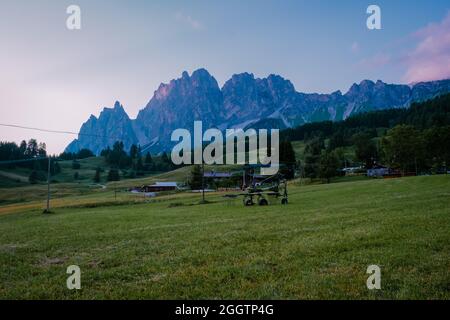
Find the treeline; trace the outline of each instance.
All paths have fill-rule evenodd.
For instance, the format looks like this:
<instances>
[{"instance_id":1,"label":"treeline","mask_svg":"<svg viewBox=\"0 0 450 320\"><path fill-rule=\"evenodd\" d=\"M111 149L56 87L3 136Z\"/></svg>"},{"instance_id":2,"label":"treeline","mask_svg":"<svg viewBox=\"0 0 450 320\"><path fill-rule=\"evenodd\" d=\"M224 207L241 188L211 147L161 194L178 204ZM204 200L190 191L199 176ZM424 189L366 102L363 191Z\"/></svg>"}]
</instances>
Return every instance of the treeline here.
<instances>
[{"instance_id":1,"label":"treeline","mask_svg":"<svg viewBox=\"0 0 450 320\"><path fill-rule=\"evenodd\" d=\"M84 148L75 153L71 152L64 152L59 155L59 159L64 160L80 160L92 157L95 157L95 155L91 150Z\"/></svg>"},{"instance_id":2,"label":"treeline","mask_svg":"<svg viewBox=\"0 0 450 320\"><path fill-rule=\"evenodd\" d=\"M34 184L38 182L47 180L48 164L46 145L45 143L40 143L35 139L30 139L28 142L24 140L18 145L14 142L0 142L0 161L5 163L1 165L9 169L24 168L32 170L29 176L30 183ZM53 175L59 173L61 169L55 158L53 156L50 160L50 173Z\"/></svg>"},{"instance_id":3,"label":"treeline","mask_svg":"<svg viewBox=\"0 0 450 320\"><path fill-rule=\"evenodd\" d=\"M122 171L122 176L126 178L133 178L144 175L151 172L163 172L170 171L176 168L165 152L160 156L153 158L149 152L143 155L139 146L133 144L128 152L125 151L123 143L119 141L114 144L112 148L108 146L106 149L102 150L100 155L105 158L106 163L111 167L108 173L108 181L116 181L120 179L119 171Z\"/></svg>"},{"instance_id":4,"label":"treeline","mask_svg":"<svg viewBox=\"0 0 450 320\"><path fill-rule=\"evenodd\" d=\"M158 156L153 156L147 152L144 156L139 146L135 145L131 146L130 150L126 151L122 142L116 142L112 148L108 147L101 152L101 156L104 158L108 168L97 167L95 171L95 175L91 178L97 183L101 181L101 174L107 170L107 181L116 181L122 178L133 178L151 173L164 172L176 169L166 152ZM21 168L30 169L29 180L32 184L47 180L48 174L48 161L45 143L40 143L35 139L30 139L28 142L24 140L18 145L13 142L0 142L0 162L4 162L0 166L9 169ZM82 149L76 153L68 152L63 152L57 157L51 157L50 173L52 177L62 171L58 161L72 161L71 167L74 172L73 178L75 181L80 179L79 170L83 168L80 160L96 156L90 149Z\"/></svg>"},{"instance_id":5,"label":"treeline","mask_svg":"<svg viewBox=\"0 0 450 320\"><path fill-rule=\"evenodd\" d=\"M104 158L108 168L106 176L106 181L118 181L122 178L131 179L143 176L152 173L166 172L177 168L170 160L166 152L159 156L153 156L148 152L143 156L140 146L133 144L129 150L125 150L123 142L118 141L113 144L112 148L109 146L101 151L100 156ZM81 169L81 163L77 160L86 159L95 155L88 149L83 149L76 153L64 153L60 155L60 159L68 160L72 160L72 169L77 170ZM105 168L97 167L93 178L93 182L97 183L101 182L101 173L105 172ZM74 175L74 180L80 179L77 171Z\"/></svg>"},{"instance_id":6,"label":"treeline","mask_svg":"<svg viewBox=\"0 0 450 320\"><path fill-rule=\"evenodd\" d=\"M281 133L281 139L293 141L307 140L312 137L320 135L332 138L337 142L341 144L351 144L351 137L356 133L363 131L370 131L374 133L376 129L381 128L387 129L392 128L398 125L410 125L419 130L427 129L434 126L437 127L445 126L450 124L450 93L425 102L412 104L410 108L390 109L358 114L354 115L343 121L334 122L330 121L326 121L306 124L296 128L285 129Z\"/></svg>"},{"instance_id":7,"label":"treeline","mask_svg":"<svg viewBox=\"0 0 450 320\"><path fill-rule=\"evenodd\" d=\"M341 174L341 169L354 162L369 169L376 165L382 164L398 170L403 174L412 173L422 173L445 172L450 163L450 93L425 102L413 104L409 109L393 109L366 113L353 116L344 121L334 122L329 121L307 124L300 127L282 131L281 138L292 141L305 140L304 160L299 166L303 176L311 178L321 178L329 181L331 177ZM352 146L354 150L354 156L349 160L344 151L347 146Z\"/></svg>"},{"instance_id":8,"label":"treeline","mask_svg":"<svg viewBox=\"0 0 450 320\"><path fill-rule=\"evenodd\" d=\"M175 169L166 152L159 156L152 157L148 151L144 156L140 146L133 144L129 150L125 150L123 142L118 141L113 144L112 148L109 146L101 151L100 156L104 158L106 163L109 168L107 174L107 181L117 181L123 178L134 178L142 176L146 174L157 172L165 172ZM76 153L64 152L58 157L62 160L72 160L72 169L77 170L81 169L81 165L78 160L94 157L93 152L88 149L82 149ZM92 180L97 183L101 181L101 175L106 169L98 167ZM77 180L79 177L76 171L73 179Z\"/></svg>"},{"instance_id":9,"label":"treeline","mask_svg":"<svg viewBox=\"0 0 450 320\"><path fill-rule=\"evenodd\" d=\"M18 145L14 142L0 142L0 161L6 161L23 160L47 156L46 147L46 143L40 143L35 139L30 139L28 142L24 140Z\"/></svg>"}]
</instances>

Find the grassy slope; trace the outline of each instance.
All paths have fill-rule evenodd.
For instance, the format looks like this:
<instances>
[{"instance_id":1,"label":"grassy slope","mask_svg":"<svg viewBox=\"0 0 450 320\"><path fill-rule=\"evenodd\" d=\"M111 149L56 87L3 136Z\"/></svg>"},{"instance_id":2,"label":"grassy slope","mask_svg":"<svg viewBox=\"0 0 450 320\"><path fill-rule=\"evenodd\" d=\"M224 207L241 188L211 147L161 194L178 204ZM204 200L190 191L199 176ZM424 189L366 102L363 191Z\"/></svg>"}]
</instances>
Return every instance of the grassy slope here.
<instances>
[{"instance_id":1,"label":"grassy slope","mask_svg":"<svg viewBox=\"0 0 450 320\"><path fill-rule=\"evenodd\" d=\"M302 161L302 163L305 159L305 152L304 154L305 148L305 143L302 139L302 141L293 141L292 144L294 150L296 155L296 159ZM347 147L343 147L345 157L349 163L349 164L354 161L355 161L355 151L353 146L345 146ZM328 141L325 142L328 143Z\"/></svg>"},{"instance_id":2,"label":"grassy slope","mask_svg":"<svg viewBox=\"0 0 450 320\"><path fill-rule=\"evenodd\" d=\"M59 183L52 182L51 187L51 192L52 206L57 208L63 206L70 206L104 202L108 203L112 200L119 200L123 202L136 201L143 201L142 197L124 193L128 188L150 184L160 181L175 181L181 183L186 183L189 178L192 168L189 166L185 167L165 173L155 174L140 178L132 179L126 179L116 182L106 182L107 169L102 175L102 181L98 185L91 180L95 173L95 169L103 162L103 158L88 158L90 159L81 160L80 179L79 181L73 182L73 173L76 171L71 168L72 161L67 161L61 162L62 172L52 178ZM21 173L24 179L28 181L27 173L17 169L6 171L0 171L0 215L20 211L24 208L44 209L47 193L47 184L43 183L32 185L28 183L16 184L14 180L5 178L9 177L19 178ZM235 165L229 165L213 166L205 165L205 171L227 171L232 172L239 171L242 167ZM118 191L117 195L114 191Z\"/></svg>"},{"instance_id":3,"label":"grassy slope","mask_svg":"<svg viewBox=\"0 0 450 320\"><path fill-rule=\"evenodd\" d=\"M101 177L104 182L107 177L108 166L105 161L103 157L93 157L85 159L78 160L81 166L79 170L72 169L72 161L60 161L61 172L53 177L53 179L59 182L74 182L74 173L78 171L79 177L78 182L93 183L93 179L95 175L96 169L98 167L103 168L105 171L101 173Z\"/></svg>"},{"instance_id":4,"label":"grassy slope","mask_svg":"<svg viewBox=\"0 0 450 320\"><path fill-rule=\"evenodd\" d=\"M72 169L72 161L58 161L61 168L61 173L53 176L51 181L61 183L81 183L92 184L96 168L101 166L106 171L101 174L102 180L106 180L107 174L106 168L108 168L103 158L99 157L94 157L86 159L80 160L81 168L78 170ZM30 186L29 181L29 176L33 169L17 167L12 169L5 166L0 166L0 189L9 188L12 186ZM76 182L74 179L74 173L78 171L79 178ZM44 168L44 174L46 177L46 168ZM41 184L46 184L44 180Z\"/></svg>"},{"instance_id":5,"label":"grassy slope","mask_svg":"<svg viewBox=\"0 0 450 320\"><path fill-rule=\"evenodd\" d=\"M296 298L363 298L450 298L450 276L448 267L450 260L450 180L447 175L386 180L373 180L291 188L290 205L245 208L237 200L229 202L216 195L208 195L215 203L196 206L200 196L188 194L173 196L155 203L78 209L74 208L59 209L53 215L43 215L37 210L0 216L0 298ZM66 267L72 264L80 265L82 272L82 291L75 292L65 289ZM366 267L376 263L382 267L382 290L375 292L366 289ZM186 206L170 207L175 201Z\"/></svg>"}]
</instances>

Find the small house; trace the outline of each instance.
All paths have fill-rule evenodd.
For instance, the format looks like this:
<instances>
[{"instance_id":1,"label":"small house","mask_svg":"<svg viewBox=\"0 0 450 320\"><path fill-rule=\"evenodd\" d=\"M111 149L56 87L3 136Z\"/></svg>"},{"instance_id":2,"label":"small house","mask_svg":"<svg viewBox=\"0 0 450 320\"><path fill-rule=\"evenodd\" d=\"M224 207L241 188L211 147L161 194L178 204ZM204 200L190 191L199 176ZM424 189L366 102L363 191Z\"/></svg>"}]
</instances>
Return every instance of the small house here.
<instances>
[{"instance_id":1,"label":"small house","mask_svg":"<svg viewBox=\"0 0 450 320\"><path fill-rule=\"evenodd\" d=\"M206 172L204 173L204 177L208 179L218 180L231 178L233 174L224 172L218 172L212 171L210 172Z\"/></svg>"},{"instance_id":2,"label":"small house","mask_svg":"<svg viewBox=\"0 0 450 320\"><path fill-rule=\"evenodd\" d=\"M372 168L367 170L367 176L370 177L382 177L390 174L390 169L387 167L379 165L377 165Z\"/></svg>"},{"instance_id":3,"label":"small house","mask_svg":"<svg viewBox=\"0 0 450 320\"><path fill-rule=\"evenodd\" d=\"M341 170L344 175L349 176L360 175L365 173L365 169L361 166L357 166L355 167L346 167Z\"/></svg>"},{"instance_id":4,"label":"small house","mask_svg":"<svg viewBox=\"0 0 450 320\"><path fill-rule=\"evenodd\" d=\"M155 184L151 185L145 185L141 187L141 192L147 192L145 193L152 192L159 192L170 191L174 191L178 189L178 186L176 182L156 182Z\"/></svg>"}]
</instances>

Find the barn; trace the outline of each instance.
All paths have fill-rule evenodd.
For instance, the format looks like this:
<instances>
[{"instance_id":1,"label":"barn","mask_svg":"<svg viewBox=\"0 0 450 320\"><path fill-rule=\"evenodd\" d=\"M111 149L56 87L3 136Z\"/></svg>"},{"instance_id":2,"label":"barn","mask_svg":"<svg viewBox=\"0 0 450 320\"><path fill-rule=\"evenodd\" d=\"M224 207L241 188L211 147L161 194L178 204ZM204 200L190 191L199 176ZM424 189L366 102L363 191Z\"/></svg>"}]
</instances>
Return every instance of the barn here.
<instances>
[{"instance_id":1,"label":"barn","mask_svg":"<svg viewBox=\"0 0 450 320\"><path fill-rule=\"evenodd\" d=\"M143 192L157 192L170 191L174 191L178 189L178 186L176 182L156 182L155 184L151 185L145 185L140 188L140 191Z\"/></svg>"}]
</instances>

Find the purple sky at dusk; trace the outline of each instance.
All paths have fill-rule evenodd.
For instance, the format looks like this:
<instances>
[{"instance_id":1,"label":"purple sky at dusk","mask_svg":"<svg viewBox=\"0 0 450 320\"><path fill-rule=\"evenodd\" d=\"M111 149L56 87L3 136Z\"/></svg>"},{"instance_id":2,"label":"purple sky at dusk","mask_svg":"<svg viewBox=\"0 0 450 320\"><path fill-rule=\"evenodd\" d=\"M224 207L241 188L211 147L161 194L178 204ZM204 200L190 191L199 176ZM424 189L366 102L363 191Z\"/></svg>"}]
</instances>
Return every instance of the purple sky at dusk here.
<instances>
[{"instance_id":1,"label":"purple sky at dusk","mask_svg":"<svg viewBox=\"0 0 450 320\"><path fill-rule=\"evenodd\" d=\"M298 91L327 93L337 90L347 91L351 85L364 79L381 80L392 83L407 83L450 78L450 2L442 0L431 1L419 0L412 5L410 1L272 1L207 1L203 0L181 1L110 1L100 0L60 1L42 0L36 1L10 0L3 1L0 22L0 37L2 45L0 52L0 87L1 123L77 132L82 124L92 114L97 116L104 107L110 107L119 99L132 119L148 103L159 84L181 76L183 70L191 72L200 67L206 68L221 85L235 73L252 72L259 78L275 73L291 80ZM0 127L0 139L19 142L23 139L36 138L47 143L50 153L60 153L75 136L45 133ZM66 27L66 9L71 3L81 6L82 30L70 32ZM382 30L367 30L366 25L366 7L371 4L380 5L382 12Z\"/></svg>"}]
</instances>

